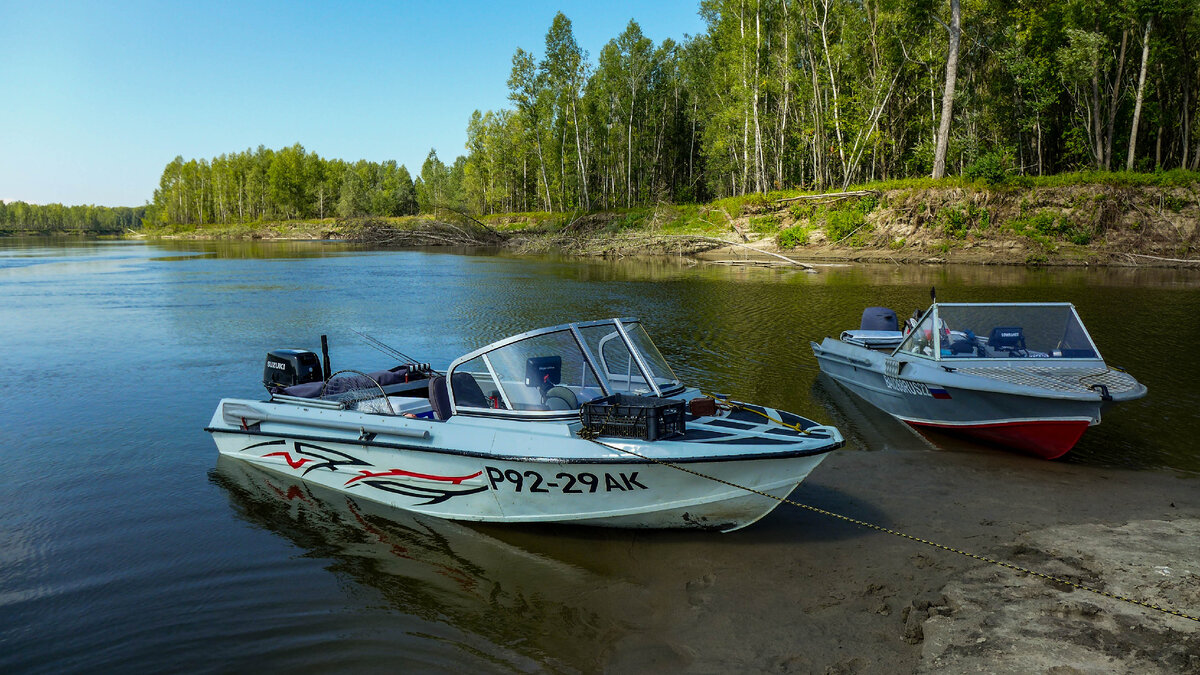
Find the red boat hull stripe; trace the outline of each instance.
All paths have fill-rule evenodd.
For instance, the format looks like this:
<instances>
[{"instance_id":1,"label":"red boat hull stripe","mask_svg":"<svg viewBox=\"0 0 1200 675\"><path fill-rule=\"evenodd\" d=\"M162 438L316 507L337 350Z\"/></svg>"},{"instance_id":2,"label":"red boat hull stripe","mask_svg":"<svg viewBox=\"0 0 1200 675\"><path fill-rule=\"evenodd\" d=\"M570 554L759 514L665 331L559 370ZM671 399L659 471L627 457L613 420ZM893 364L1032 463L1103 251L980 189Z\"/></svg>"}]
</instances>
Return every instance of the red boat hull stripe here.
<instances>
[{"instance_id":1,"label":"red boat hull stripe","mask_svg":"<svg viewBox=\"0 0 1200 675\"><path fill-rule=\"evenodd\" d=\"M906 420L911 426L926 427L954 433L959 433L1031 453L1047 459L1056 459L1071 450L1089 426L1089 420L1059 420L1006 422L975 424L946 424L931 422Z\"/></svg>"}]
</instances>

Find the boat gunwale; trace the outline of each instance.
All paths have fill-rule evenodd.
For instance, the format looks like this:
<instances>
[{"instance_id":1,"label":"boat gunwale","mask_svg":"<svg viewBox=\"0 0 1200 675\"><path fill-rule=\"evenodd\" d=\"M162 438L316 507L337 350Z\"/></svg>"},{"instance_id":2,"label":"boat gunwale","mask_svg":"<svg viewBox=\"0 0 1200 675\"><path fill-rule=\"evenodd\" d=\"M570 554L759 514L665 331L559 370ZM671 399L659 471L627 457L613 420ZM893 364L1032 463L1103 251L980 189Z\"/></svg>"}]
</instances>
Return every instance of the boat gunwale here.
<instances>
[{"instance_id":1,"label":"boat gunwale","mask_svg":"<svg viewBox=\"0 0 1200 675\"><path fill-rule=\"evenodd\" d=\"M771 451L756 451L752 453L656 458L651 457L641 458L627 454L610 457L538 457L530 455L510 455L397 443L348 437L315 436L247 429L206 426L203 430L213 434L217 433L321 442L331 442L398 450L407 450L502 461L554 464L626 464L642 465L665 464L687 464L798 458L826 454L845 446L845 439L835 440L831 437L828 443L812 448ZM621 448L603 443L598 443L605 447L624 453ZM613 439L619 443L625 439Z\"/></svg>"},{"instance_id":2,"label":"boat gunwale","mask_svg":"<svg viewBox=\"0 0 1200 675\"><path fill-rule=\"evenodd\" d=\"M929 360L933 377L913 378L900 375L895 379L930 385L998 394L1035 398L1089 402L1103 402L1100 392L1090 391L1067 392L1046 388L1009 384L999 379L976 373L961 373L956 369L946 370L939 363ZM819 360L824 359L886 376L881 367L877 368L875 364L852 362L845 356L823 349L820 354L813 354ZM1125 392L1120 392L1112 395L1115 401L1135 400L1144 396L1149 390L1144 384L1137 382L1138 387ZM837 380L883 393L892 394L848 377L821 370ZM970 378L972 383L968 386L956 378ZM853 345L847 345L853 349L871 350ZM979 386L975 382L988 383L992 386ZM1020 359L1005 359L1009 361ZM1118 372L1122 371L1108 367Z\"/></svg>"}]
</instances>

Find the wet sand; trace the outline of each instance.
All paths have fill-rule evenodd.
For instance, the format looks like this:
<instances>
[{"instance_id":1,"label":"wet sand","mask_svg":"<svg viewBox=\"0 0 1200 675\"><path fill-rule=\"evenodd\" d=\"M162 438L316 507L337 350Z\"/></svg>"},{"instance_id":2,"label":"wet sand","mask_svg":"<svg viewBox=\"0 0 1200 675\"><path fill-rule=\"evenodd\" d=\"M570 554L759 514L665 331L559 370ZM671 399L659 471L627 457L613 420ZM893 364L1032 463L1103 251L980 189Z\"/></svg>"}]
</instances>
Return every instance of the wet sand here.
<instances>
[{"instance_id":1,"label":"wet sand","mask_svg":"<svg viewBox=\"0 0 1200 675\"><path fill-rule=\"evenodd\" d=\"M768 518L739 532L723 535L669 532L573 534L592 542L557 549L554 556L624 582L592 599L599 616L622 617L626 626L598 640L591 664L604 671L866 673L931 672L1200 672L1200 623L1060 585L783 504ZM1200 477L1103 468L1031 458L940 436L925 438L880 415L869 420L882 434L878 452L849 448L831 455L791 497L796 501L1102 589L1200 614ZM486 527L488 534L522 547L538 548L547 530L525 532Z\"/></svg>"}]
</instances>

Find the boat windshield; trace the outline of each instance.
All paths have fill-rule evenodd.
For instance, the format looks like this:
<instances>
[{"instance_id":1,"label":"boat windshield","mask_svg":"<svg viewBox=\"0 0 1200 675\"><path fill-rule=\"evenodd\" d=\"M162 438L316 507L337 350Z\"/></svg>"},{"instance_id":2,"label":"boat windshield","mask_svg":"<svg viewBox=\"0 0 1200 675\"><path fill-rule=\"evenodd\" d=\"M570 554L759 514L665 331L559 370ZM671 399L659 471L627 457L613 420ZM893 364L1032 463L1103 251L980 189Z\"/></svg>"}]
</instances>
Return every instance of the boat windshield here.
<instances>
[{"instance_id":1,"label":"boat windshield","mask_svg":"<svg viewBox=\"0 0 1200 675\"><path fill-rule=\"evenodd\" d=\"M960 360L988 358L1100 359L1099 353L1071 304L1067 303L936 304L906 337L896 353L907 353L942 360Z\"/></svg>"},{"instance_id":2,"label":"boat windshield","mask_svg":"<svg viewBox=\"0 0 1200 675\"><path fill-rule=\"evenodd\" d=\"M534 331L499 342L467 355L451 365L449 379L455 408L488 409L494 414L500 411L564 411L578 409L583 403L618 392L645 395L674 391L682 386L639 322L633 321L621 322L615 319L567 325Z\"/></svg>"}]
</instances>

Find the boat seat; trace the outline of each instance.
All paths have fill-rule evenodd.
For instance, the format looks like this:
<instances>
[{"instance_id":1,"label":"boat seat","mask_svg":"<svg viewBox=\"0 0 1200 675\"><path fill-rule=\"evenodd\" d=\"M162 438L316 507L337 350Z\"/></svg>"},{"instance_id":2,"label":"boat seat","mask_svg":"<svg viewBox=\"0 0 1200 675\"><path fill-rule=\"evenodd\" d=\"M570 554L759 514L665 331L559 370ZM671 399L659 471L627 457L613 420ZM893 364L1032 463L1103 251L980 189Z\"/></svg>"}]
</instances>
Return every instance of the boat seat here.
<instances>
[{"instance_id":1,"label":"boat seat","mask_svg":"<svg viewBox=\"0 0 1200 675\"><path fill-rule=\"evenodd\" d=\"M900 331L882 330L849 330L843 332L840 337L841 341L860 346L877 349L893 349L901 344L904 336Z\"/></svg>"},{"instance_id":2,"label":"boat seat","mask_svg":"<svg viewBox=\"0 0 1200 675\"><path fill-rule=\"evenodd\" d=\"M952 355L974 355L979 353L977 340L975 334L969 330L965 330L962 335L952 334L949 349Z\"/></svg>"},{"instance_id":3,"label":"boat seat","mask_svg":"<svg viewBox=\"0 0 1200 675\"><path fill-rule=\"evenodd\" d=\"M492 408L491 402L481 389L477 381L471 374L464 372L456 372L451 377L451 383L456 407Z\"/></svg>"},{"instance_id":4,"label":"boat seat","mask_svg":"<svg viewBox=\"0 0 1200 675\"><path fill-rule=\"evenodd\" d=\"M491 401L484 394L478 383L470 373L458 372L451 376L456 407L481 408L492 408ZM452 416L448 389L445 376L437 375L430 380L429 389L430 404L437 420L445 420Z\"/></svg>"},{"instance_id":5,"label":"boat seat","mask_svg":"<svg viewBox=\"0 0 1200 675\"><path fill-rule=\"evenodd\" d=\"M444 421L452 415L446 382L446 378L441 375L436 375L430 379L429 388L429 401L434 413L435 419Z\"/></svg>"},{"instance_id":6,"label":"boat seat","mask_svg":"<svg viewBox=\"0 0 1200 675\"><path fill-rule=\"evenodd\" d=\"M546 391L545 402L547 408L551 410L574 410L580 407L577 396L569 388L562 386L555 386Z\"/></svg>"}]
</instances>

